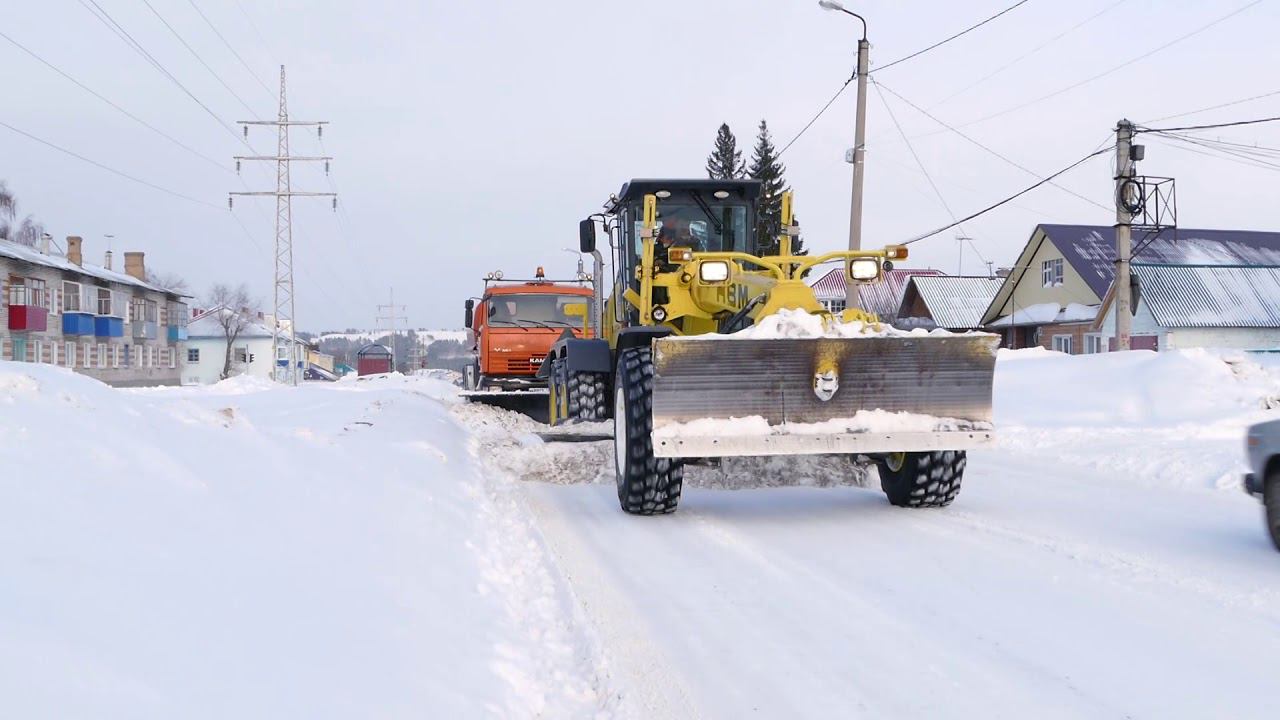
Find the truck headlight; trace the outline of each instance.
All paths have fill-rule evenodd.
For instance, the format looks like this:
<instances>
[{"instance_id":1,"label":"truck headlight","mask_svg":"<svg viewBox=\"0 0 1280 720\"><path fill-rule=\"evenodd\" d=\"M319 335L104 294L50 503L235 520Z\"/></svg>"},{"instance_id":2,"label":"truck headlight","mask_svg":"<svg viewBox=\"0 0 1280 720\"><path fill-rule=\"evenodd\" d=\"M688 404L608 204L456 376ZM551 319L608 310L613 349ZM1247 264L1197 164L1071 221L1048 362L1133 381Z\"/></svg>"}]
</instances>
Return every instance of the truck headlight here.
<instances>
[{"instance_id":1,"label":"truck headlight","mask_svg":"<svg viewBox=\"0 0 1280 720\"><path fill-rule=\"evenodd\" d=\"M849 279L858 282L865 282L874 280L880 276L880 263L875 257L862 257L860 258L853 258L849 260L847 268L847 274Z\"/></svg>"},{"instance_id":2,"label":"truck headlight","mask_svg":"<svg viewBox=\"0 0 1280 720\"><path fill-rule=\"evenodd\" d=\"M728 261L704 261L699 266L699 277L702 282L709 283L718 283L727 281L730 274Z\"/></svg>"}]
</instances>

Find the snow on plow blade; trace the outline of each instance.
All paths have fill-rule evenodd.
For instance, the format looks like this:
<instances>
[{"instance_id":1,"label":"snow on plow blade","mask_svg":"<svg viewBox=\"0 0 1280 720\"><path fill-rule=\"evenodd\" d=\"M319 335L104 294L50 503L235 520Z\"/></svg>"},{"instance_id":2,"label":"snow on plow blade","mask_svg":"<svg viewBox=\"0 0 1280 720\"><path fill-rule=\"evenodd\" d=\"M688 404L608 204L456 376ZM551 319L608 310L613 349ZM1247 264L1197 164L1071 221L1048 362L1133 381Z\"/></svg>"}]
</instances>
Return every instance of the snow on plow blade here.
<instances>
[{"instance_id":1,"label":"snow on plow blade","mask_svg":"<svg viewBox=\"0 0 1280 720\"><path fill-rule=\"evenodd\" d=\"M717 339L669 337L655 341L652 403L654 452L658 457L722 457L726 456L890 452L969 449L992 442L992 390L998 337L986 334L891 337L776 339Z\"/></svg>"}]
</instances>

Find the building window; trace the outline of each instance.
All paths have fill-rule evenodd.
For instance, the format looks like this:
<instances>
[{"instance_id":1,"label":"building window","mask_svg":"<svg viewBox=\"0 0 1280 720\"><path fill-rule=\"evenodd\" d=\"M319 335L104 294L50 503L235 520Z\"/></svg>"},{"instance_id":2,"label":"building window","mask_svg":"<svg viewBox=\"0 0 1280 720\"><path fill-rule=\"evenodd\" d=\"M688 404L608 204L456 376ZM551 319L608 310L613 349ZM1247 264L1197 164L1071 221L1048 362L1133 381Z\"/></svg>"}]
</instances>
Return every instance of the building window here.
<instances>
[{"instance_id":1,"label":"building window","mask_svg":"<svg viewBox=\"0 0 1280 720\"><path fill-rule=\"evenodd\" d=\"M73 342L67 342L65 345L64 362L67 367L74 367L76 360L76 344Z\"/></svg>"},{"instance_id":2,"label":"building window","mask_svg":"<svg viewBox=\"0 0 1280 720\"><path fill-rule=\"evenodd\" d=\"M121 345L114 345L112 348L112 367L117 369L120 367Z\"/></svg>"},{"instance_id":3,"label":"building window","mask_svg":"<svg viewBox=\"0 0 1280 720\"><path fill-rule=\"evenodd\" d=\"M91 353L92 345L88 343L84 343L82 349L82 368L91 368Z\"/></svg>"},{"instance_id":4,"label":"building window","mask_svg":"<svg viewBox=\"0 0 1280 720\"><path fill-rule=\"evenodd\" d=\"M81 312L81 301L82 297L80 284L68 281L64 281L61 295L62 301L62 311L72 313Z\"/></svg>"},{"instance_id":5,"label":"building window","mask_svg":"<svg viewBox=\"0 0 1280 720\"><path fill-rule=\"evenodd\" d=\"M1052 338L1052 344L1053 350L1068 354L1072 354L1073 350L1073 337L1070 335L1054 335Z\"/></svg>"},{"instance_id":6,"label":"building window","mask_svg":"<svg viewBox=\"0 0 1280 720\"><path fill-rule=\"evenodd\" d=\"M98 367L101 369L105 369L107 365L107 359L106 355L107 347L105 344L98 344Z\"/></svg>"},{"instance_id":7,"label":"building window","mask_svg":"<svg viewBox=\"0 0 1280 720\"><path fill-rule=\"evenodd\" d=\"M839 313L846 309L846 302L843 300L830 300L825 303L829 312L834 313Z\"/></svg>"},{"instance_id":8,"label":"building window","mask_svg":"<svg viewBox=\"0 0 1280 720\"><path fill-rule=\"evenodd\" d=\"M1085 354L1092 354L1107 352L1107 338L1101 335L1092 334L1085 337Z\"/></svg>"},{"instance_id":9,"label":"building window","mask_svg":"<svg viewBox=\"0 0 1280 720\"><path fill-rule=\"evenodd\" d=\"M150 365L151 367L155 367L159 366L158 357L158 348L155 346L149 346L148 352Z\"/></svg>"},{"instance_id":10,"label":"building window","mask_svg":"<svg viewBox=\"0 0 1280 720\"><path fill-rule=\"evenodd\" d=\"M1063 285L1063 259L1060 258L1042 261L1042 281L1043 287L1054 287Z\"/></svg>"},{"instance_id":11,"label":"building window","mask_svg":"<svg viewBox=\"0 0 1280 720\"><path fill-rule=\"evenodd\" d=\"M59 363L58 353L59 349L59 345L56 341L50 342L50 363L57 366Z\"/></svg>"},{"instance_id":12,"label":"building window","mask_svg":"<svg viewBox=\"0 0 1280 720\"><path fill-rule=\"evenodd\" d=\"M192 364L199 363L200 359L200 350L197 348L189 348L187 352L187 363Z\"/></svg>"},{"instance_id":13,"label":"building window","mask_svg":"<svg viewBox=\"0 0 1280 720\"><path fill-rule=\"evenodd\" d=\"M43 342L37 339L34 343L34 362L41 363L44 361L43 356Z\"/></svg>"},{"instance_id":14,"label":"building window","mask_svg":"<svg viewBox=\"0 0 1280 720\"><path fill-rule=\"evenodd\" d=\"M27 362L27 343L26 338L15 336L12 340L11 352L12 351L11 360L18 362Z\"/></svg>"},{"instance_id":15,"label":"building window","mask_svg":"<svg viewBox=\"0 0 1280 720\"><path fill-rule=\"evenodd\" d=\"M176 369L177 365L177 353L175 349L168 349L166 351L168 358L168 367L171 369Z\"/></svg>"}]
</instances>

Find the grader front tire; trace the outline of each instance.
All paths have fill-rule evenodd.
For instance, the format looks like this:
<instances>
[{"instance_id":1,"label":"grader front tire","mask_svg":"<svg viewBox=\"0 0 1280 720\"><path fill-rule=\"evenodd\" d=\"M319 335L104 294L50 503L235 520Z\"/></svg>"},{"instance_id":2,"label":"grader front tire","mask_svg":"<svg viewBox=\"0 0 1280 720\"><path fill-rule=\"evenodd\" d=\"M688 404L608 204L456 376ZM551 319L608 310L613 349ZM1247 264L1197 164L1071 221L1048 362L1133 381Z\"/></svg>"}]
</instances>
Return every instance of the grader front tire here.
<instances>
[{"instance_id":1,"label":"grader front tire","mask_svg":"<svg viewBox=\"0 0 1280 720\"><path fill-rule=\"evenodd\" d=\"M653 368L650 348L635 348L624 351L620 357L616 375L614 397L614 432L618 498L622 509L629 514L650 515L675 512L681 496L683 477L683 464L680 460L654 457L652 441L652 400Z\"/></svg>"},{"instance_id":2,"label":"grader front tire","mask_svg":"<svg viewBox=\"0 0 1280 720\"><path fill-rule=\"evenodd\" d=\"M931 452L898 453L878 460L877 464L882 488L892 505L911 508L933 508L949 506L959 492L967 460L965 451L935 451Z\"/></svg>"}]
</instances>

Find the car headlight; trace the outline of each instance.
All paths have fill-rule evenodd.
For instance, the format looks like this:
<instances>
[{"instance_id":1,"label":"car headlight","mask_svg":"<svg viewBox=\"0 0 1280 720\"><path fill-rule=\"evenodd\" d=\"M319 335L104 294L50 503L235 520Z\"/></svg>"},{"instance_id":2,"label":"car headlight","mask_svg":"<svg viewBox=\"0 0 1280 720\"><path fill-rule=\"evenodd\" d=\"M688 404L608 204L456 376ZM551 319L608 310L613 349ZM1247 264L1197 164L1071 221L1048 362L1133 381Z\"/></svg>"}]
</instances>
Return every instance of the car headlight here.
<instances>
[{"instance_id":1,"label":"car headlight","mask_svg":"<svg viewBox=\"0 0 1280 720\"><path fill-rule=\"evenodd\" d=\"M880 276L880 263L875 257L863 257L861 258L853 258L848 261L847 272L849 279L858 282L864 282L874 280Z\"/></svg>"},{"instance_id":2,"label":"car headlight","mask_svg":"<svg viewBox=\"0 0 1280 720\"><path fill-rule=\"evenodd\" d=\"M727 281L730 274L729 263L726 261L704 261L699 266L699 277L702 282L709 283L718 283Z\"/></svg>"}]
</instances>

